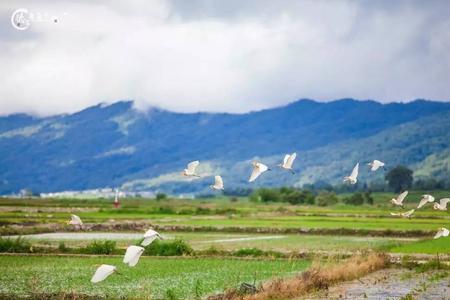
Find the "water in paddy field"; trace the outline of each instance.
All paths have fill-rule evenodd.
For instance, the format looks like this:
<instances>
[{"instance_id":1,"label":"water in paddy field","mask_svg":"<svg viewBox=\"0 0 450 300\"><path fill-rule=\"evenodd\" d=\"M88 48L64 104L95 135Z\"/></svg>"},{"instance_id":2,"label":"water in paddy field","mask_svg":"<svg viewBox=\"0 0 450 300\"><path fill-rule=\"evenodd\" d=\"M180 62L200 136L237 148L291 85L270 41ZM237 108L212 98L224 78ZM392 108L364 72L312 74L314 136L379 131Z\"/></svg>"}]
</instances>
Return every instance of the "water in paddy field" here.
<instances>
[{"instance_id":1,"label":"water in paddy field","mask_svg":"<svg viewBox=\"0 0 450 300\"><path fill-rule=\"evenodd\" d=\"M126 233L94 232L90 233L84 232L58 232L56 233L47 233L27 235L24 237L31 239L38 239L61 240L123 240L138 239L142 238L142 233ZM18 237L17 235L12 237Z\"/></svg>"}]
</instances>

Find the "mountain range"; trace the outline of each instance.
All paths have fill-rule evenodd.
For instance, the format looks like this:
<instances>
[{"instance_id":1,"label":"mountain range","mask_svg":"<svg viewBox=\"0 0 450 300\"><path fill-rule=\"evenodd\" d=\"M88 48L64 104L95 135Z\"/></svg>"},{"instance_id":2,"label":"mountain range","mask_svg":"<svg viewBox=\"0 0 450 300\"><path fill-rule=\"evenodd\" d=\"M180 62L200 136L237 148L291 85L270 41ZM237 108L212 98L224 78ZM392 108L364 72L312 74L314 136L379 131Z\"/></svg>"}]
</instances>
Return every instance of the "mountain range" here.
<instances>
[{"instance_id":1,"label":"mountain range","mask_svg":"<svg viewBox=\"0 0 450 300\"><path fill-rule=\"evenodd\" d=\"M122 101L107 105L101 104L87 108L76 113L42 117L19 114L0 117L0 194L14 193L25 187L40 192L50 192L108 187L118 187L132 191L162 191L170 193L193 193L206 191L214 174L222 174L226 188L252 188L260 186L303 185L317 182L340 183L357 161L361 162L361 181L383 180L383 171L371 174L363 164L374 159L385 161L388 168L402 163L415 170L414 176L442 178L449 178L450 150L450 103L418 100L407 103L382 104L375 101L362 101L343 99L325 103L302 99L285 106L241 114L217 113L177 113L155 108L142 111L134 109L132 101ZM246 182L251 172L251 162L255 158L272 166L272 171L262 175L254 184ZM205 177L195 180L184 179L180 173L191 160L200 160L199 172ZM284 154L296 152L295 176L276 167L283 159Z\"/></svg>"}]
</instances>

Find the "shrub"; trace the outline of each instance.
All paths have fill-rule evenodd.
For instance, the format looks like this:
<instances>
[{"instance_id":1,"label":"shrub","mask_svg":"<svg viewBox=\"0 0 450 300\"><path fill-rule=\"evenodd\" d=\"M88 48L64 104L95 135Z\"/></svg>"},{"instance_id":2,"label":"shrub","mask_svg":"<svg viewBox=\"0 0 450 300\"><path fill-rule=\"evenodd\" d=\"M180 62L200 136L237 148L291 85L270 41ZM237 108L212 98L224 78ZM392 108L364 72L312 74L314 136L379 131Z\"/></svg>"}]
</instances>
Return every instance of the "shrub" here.
<instances>
[{"instance_id":1,"label":"shrub","mask_svg":"<svg viewBox=\"0 0 450 300\"><path fill-rule=\"evenodd\" d=\"M412 184L413 180L413 171L404 166L399 165L389 171L385 176L385 180L387 180L390 187L397 193L403 190L410 188Z\"/></svg>"},{"instance_id":2,"label":"shrub","mask_svg":"<svg viewBox=\"0 0 450 300\"><path fill-rule=\"evenodd\" d=\"M159 201L167 199L167 195L164 193L157 193L155 198L158 202Z\"/></svg>"},{"instance_id":3,"label":"shrub","mask_svg":"<svg viewBox=\"0 0 450 300\"><path fill-rule=\"evenodd\" d=\"M265 255L264 254L264 251L260 249L256 248L241 248L233 253L233 255L238 256L252 256L256 257Z\"/></svg>"},{"instance_id":4,"label":"shrub","mask_svg":"<svg viewBox=\"0 0 450 300\"><path fill-rule=\"evenodd\" d=\"M155 241L145 248L144 255L161 256L175 256L188 255L192 255L194 252L191 246L182 240L166 241L155 240Z\"/></svg>"},{"instance_id":5,"label":"shrub","mask_svg":"<svg viewBox=\"0 0 450 300\"><path fill-rule=\"evenodd\" d=\"M195 214L198 215L210 215L211 213L211 209L202 207L197 207L195 211Z\"/></svg>"},{"instance_id":6,"label":"shrub","mask_svg":"<svg viewBox=\"0 0 450 300\"><path fill-rule=\"evenodd\" d=\"M117 253L116 242L114 241L104 240L106 241L95 241L80 249L81 254L82 253L89 254L107 254L105 255Z\"/></svg>"},{"instance_id":7,"label":"shrub","mask_svg":"<svg viewBox=\"0 0 450 300\"><path fill-rule=\"evenodd\" d=\"M335 193L333 192L321 192L316 196L315 200L317 205L320 206L327 206L336 204L338 201L338 199Z\"/></svg>"},{"instance_id":8,"label":"shrub","mask_svg":"<svg viewBox=\"0 0 450 300\"><path fill-rule=\"evenodd\" d=\"M420 178L413 182L413 188L419 190L428 190L445 189L445 181L443 180L438 180L434 178L425 177L421 178Z\"/></svg>"},{"instance_id":9,"label":"shrub","mask_svg":"<svg viewBox=\"0 0 450 300\"><path fill-rule=\"evenodd\" d=\"M223 253L223 251L216 247L217 246L211 245L210 247L205 250L202 251L202 254L205 255L219 255Z\"/></svg>"},{"instance_id":10,"label":"shrub","mask_svg":"<svg viewBox=\"0 0 450 300\"><path fill-rule=\"evenodd\" d=\"M356 205L363 205L364 203L368 204L373 205L373 199L368 191L363 193L357 192L348 197L346 197L342 200L345 204Z\"/></svg>"},{"instance_id":11,"label":"shrub","mask_svg":"<svg viewBox=\"0 0 450 300\"><path fill-rule=\"evenodd\" d=\"M283 187L279 189L273 188L272 189L266 188L262 188L255 191L250 197L250 201L255 202L288 202L292 204L314 204L314 195L310 191L306 190L301 190L296 188L288 187Z\"/></svg>"},{"instance_id":12,"label":"shrub","mask_svg":"<svg viewBox=\"0 0 450 300\"><path fill-rule=\"evenodd\" d=\"M281 200L280 193L277 189L260 188L253 193L252 194L250 198L251 201L256 202L278 202Z\"/></svg>"},{"instance_id":13,"label":"shrub","mask_svg":"<svg viewBox=\"0 0 450 300\"><path fill-rule=\"evenodd\" d=\"M297 204L314 204L314 196L310 191L306 190L300 190L293 188L288 188L284 187L280 189L281 197L281 201L296 205Z\"/></svg>"},{"instance_id":14,"label":"shrub","mask_svg":"<svg viewBox=\"0 0 450 300\"><path fill-rule=\"evenodd\" d=\"M354 205L360 205L364 204L364 198L362 194L358 192L351 195L352 196L346 197L343 200L343 201L345 204Z\"/></svg>"},{"instance_id":15,"label":"shrub","mask_svg":"<svg viewBox=\"0 0 450 300\"><path fill-rule=\"evenodd\" d=\"M65 243L64 242L60 242L58 246L58 248L59 252L60 252L64 253L69 252L70 249L66 247Z\"/></svg>"},{"instance_id":16,"label":"shrub","mask_svg":"<svg viewBox=\"0 0 450 300\"><path fill-rule=\"evenodd\" d=\"M239 196L243 197L251 195L252 191L252 189L250 188L244 188L240 187L242 188L235 188L225 189L223 192L224 195L229 196Z\"/></svg>"},{"instance_id":17,"label":"shrub","mask_svg":"<svg viewBox=\"0 0 450 300\"><path fill-rule=\"evenodd\" d=\"M191 215L195 214L195 211L192 209L186 208L182 208L184 209L179 210L177 214L182 215Z\"/></svg>"},{"instance_id":18,"label":"shrub","mask_svg":"<svg viewBox=\"0 0 450 300\"><path fill-rule=\"evenodd\" d=\"M27 253L32 252L32 248L30 243L22 238L20 237L19 237L15 239L9 238L0 238L0 252L17 253Z\"/></svg>"},{"instance_id":19,"label":"shrub","mask_svg":"<svg viewBox=\"0 0 450 300\"><path fill-rule=\"evenodd\" d=\"M223 215L227 214L228 215L232 214L236 214L240 212L236 209L232 208L218 208L214 210L214 214L219 215Z\"/></svg>"},{"instance_id":20,"label":"shrub","mask_svg":"<svg viewBox=\"0 0 450 300\"><path fill-rule=\"evenodd\" d=\"M362 195L364 195L365 201L367 204L372 205L374 204L374 200L373 197L372 197L370 192L366 192Z\"/></svg>"},{"instance_id":21,"label":"shrub","mask_svg":"<svg viewBox=\"0 0 450 300\"><path fill-rule=\"evenodd\" d=\"M157 212L157 213L164 214L176 214L175 210L173 208L169 207L165 207L161 206L162 207L158 207Z\"/></svg>"},{"instance_id":22,"label":"shrub","mask_svg":"<svg viewBox=\"0 0 450 300\"><path fill-rule=\"evenodd\" d=\"M237 250L232 253L232 255L240 257L250 256L253 257L270 257L279 258L284 257L283 253L270 250L269 251L265 251L257 248L242 248L238 250Z\"/></svg>"}]
</instances>

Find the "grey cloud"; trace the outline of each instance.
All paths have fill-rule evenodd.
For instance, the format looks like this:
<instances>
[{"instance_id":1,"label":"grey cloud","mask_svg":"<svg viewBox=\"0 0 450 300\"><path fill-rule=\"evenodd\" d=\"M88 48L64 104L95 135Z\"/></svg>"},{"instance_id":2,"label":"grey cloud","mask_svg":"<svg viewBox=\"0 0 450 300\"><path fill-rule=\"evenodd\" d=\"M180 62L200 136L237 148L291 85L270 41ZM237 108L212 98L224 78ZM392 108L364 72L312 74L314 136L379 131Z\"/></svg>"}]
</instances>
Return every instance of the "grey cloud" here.
<instances>
[{"instance_id":1,"label":"grey cloud","mask_svg":"<svg viewBox=\"0 0 450 300\"><path fill-rule=\"evenodd\" d=\"M75 111L99 102L111 102L123 99L135 99L139 109L154 106L179 111L219 111L242 112L285 104L300 98L310 98L324 101L345 97L385 101L406 101L418 98L424 98L448 101L450 97L450 21L448 17L450 1L287 1L202 1L164 0L136 1L118 1L9 1L0 3L0 77L0 114L27 112L43 115ZM19 7L58 16L59 23L33 23L29 30L20 32L9 26L10 12Z\"/></svg>"}]
</instances>

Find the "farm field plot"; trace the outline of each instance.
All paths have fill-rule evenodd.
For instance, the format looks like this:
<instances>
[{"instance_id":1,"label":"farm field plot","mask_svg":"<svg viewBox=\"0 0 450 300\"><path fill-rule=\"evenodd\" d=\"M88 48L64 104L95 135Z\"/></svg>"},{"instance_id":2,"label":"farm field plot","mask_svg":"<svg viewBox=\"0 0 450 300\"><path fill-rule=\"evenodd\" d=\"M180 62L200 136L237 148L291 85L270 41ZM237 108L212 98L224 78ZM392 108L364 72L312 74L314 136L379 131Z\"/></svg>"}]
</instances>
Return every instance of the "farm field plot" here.
<instances>
[{"instance_id":1,"label":"farm field plot","mask_svg":"<svg viewBox=\"0 0 450 300\"><path fill-rule=\"evenodd\" d=\"M414 218L409 219L392 217L386 218L358 217L331 217L325 216L321 217L311 216L279 216L279 217L237 218L194 218L152 219L153 223L164 225L177 225L223 227L259 227L282 228L306 228L329 229L337 229L341 228L350 229L383 230L435 230L439 227L450 225L450 219L420 218Z\"/></svg>"},{"instance_id":2,"label":"farm field plot","mask_svg":"<svg viewBox=\"0 0 450 300\"><path fill-rule=\"evenodd\" d=\"M441 238L436 240L432 239L425 239L410 243L404 243L393 247L388 251L395 253L410 253L415 254L419 253L432 254L450 254L450 238Z\"/></svg>"},{"instance_id":3,"label":"farm field plot","mask_svg":"<svg viewBox=\"0 0 450 300\"><path fill-rule=\"evenodd\" d=\"M95 295L107 297L133 297L158 299L172 297L179 299L191 299L222 291L227 288L238 286L242 281L251 283L279 276L289 276L306 269L311 263L306 260L246 260L203 258L199 259L179 258L166 259L142 257L138 265L133 268L126 267L121 261L121 257L92 256L87 257L35 256L0 256L0 295L25 296L33 294L68 293ZM95 285L89 282L94 272L96 264L111 264L117 266L121 274L113 274L105 281Z\"/></svg>"},{"instance_id":4,"label":"farm field plot","mask_svg":"<svg viewBox=\"0 0 450 300\"><path fill-rule=\"evenodd\" d=\"M450 226L450 218L446 215L434 215L429 217L418 214L410 219L395 217L391 217L386 214L375 216L360 216L356 217L342 216L314 216L298 215L294 216L290 215L253 215L249 216L233 215L228 216L214 215L204 215L200 216L186 215L150 215L140 215L138 219L135 215L119 214L119 218L113 214L110 218L101 219L92 217L92 214L82 212L77 214L83 219L85 223L97 224L98 223L107 224L111 222L130 221L134 221L138 222L143 221L153 225L168 226L176 225L181 226L228 227L234 227L297 228L336 229L342 228L349 229L378 230L428 230L433 231L442 226ZM35 222L45 224L63 224L70 217L70 213L64 213L28 214L8 212L9 213L0 213L0 221L4 224L13 224Z\"/></svg>"},{"instance_id":5,"label":"farm field plot","mask_svg":"<svg viewBox=\"0 0 450 300\"><path fill-rule=\"evenodd\" d=\"M343 252L370 249L386 249L390 247L396 247L414 242L420 239L415 238L379 237L318 235L272 234L251 234L198 232L194 233L182 232L169 232L163 233L164 239L169 240L180 239L190 244L194 250L205 250L211 247L221 250L233 251L243 248L256 248L264 250L270 250L282 252L323 251ZM57 247L62 240L66 246L73 247L78 247L83 246L95 240L115 240L119 248L123 248L130 244L136 243L141 238L141 234L135 233L87 232L61 232L57 233L48 233L22 236L27 240L32 241L33 245ZM10 238L15 238L18 236L14 236Z\"/></svg>"},{"instance_id":6,"label":"farm field plot","mask_svg":"<svg viewBox=\"0 0 450 300\"><path fill-rule=\"evenodd\" d=\"M250 202L248 198L240 198L235 201L230 201L230 198L186 199L167 199L163 201L157 201L153 199L123 199L121 209L113 209L111 200L105 199L42 199L38 198L22 199L4 198L0 199L0 212L2 221L9 221L7 219L22 218L28 221L43 222L62 222L66 220L68 213L78 213L90 221L99 221L111 219L133 219L164 218L176 216L181 218L191 216L229 216L229 215L250 217L263 216L295 215L302 216L361 216L388 217L390 212L399 209L392 206L388 201L396 195L392 193L373 193L374 205L362 205L358 206L343 204L342 203L330 206L322 207L314 205L294 205L279 202L259 203ZM449 212L441 212L433 210L429 205L416 212L417 217L450 217ZM409 196L411 200L405 202L405 209L415 208L424 191L411 191ZM450 196L450 191L437 191L433 193L437 199ZM341 194L338 198L344 198L351 194Z\"/></svg>"}]
</instances>

